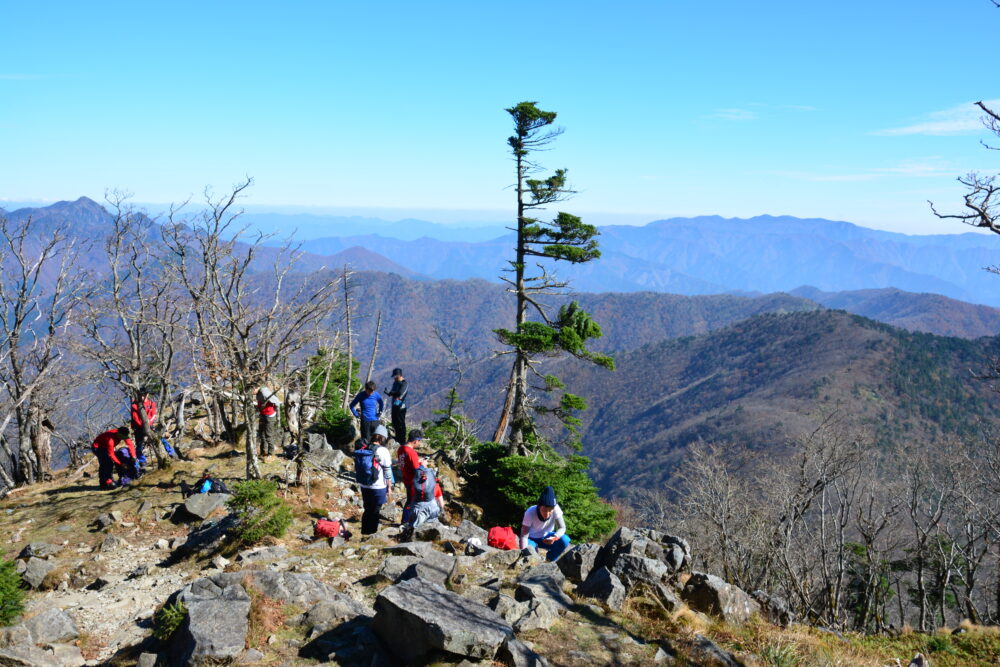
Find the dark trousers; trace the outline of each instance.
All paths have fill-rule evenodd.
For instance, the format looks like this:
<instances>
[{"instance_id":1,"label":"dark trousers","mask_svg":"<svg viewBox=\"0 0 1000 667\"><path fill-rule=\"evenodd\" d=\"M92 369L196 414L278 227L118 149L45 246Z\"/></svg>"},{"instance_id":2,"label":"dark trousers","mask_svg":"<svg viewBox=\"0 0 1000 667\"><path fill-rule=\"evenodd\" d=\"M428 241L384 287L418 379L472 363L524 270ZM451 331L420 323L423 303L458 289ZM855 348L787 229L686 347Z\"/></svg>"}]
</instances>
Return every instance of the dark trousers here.
<instances>
[{"instance_id":1,"label":"dark trousers","mask_svg":"<svg viewBox=\"0 0 1000 667\"><path fill-rule=\"evenodd\" d=\"M145 463L145 444L148 437L145 427L135 427L133 423L135 434L134 441L137 459L141 463Z\"/></svg>"},{"instance_id":2,"label":"dark trousers","mask_svg":"<svg viewBox=\"0 0 1000 667\"><path fill-rule=\"evenodd\" d=\"M387 492L386 488L376 489L370 489L362 487L361 489L363 505L362 527L361 532L366 535L377 532L379 524L381 506L386 502Z\"/></svg>"},{"instance_id":3,"label":"dark trousers","mask_svg":"<svg viewBox=\"0 0 1000 667\"><path fill-rule=\"evenodd\" d=\"M274 454L276 450L280 449L280 422L277 414L270 417L261 415L259 423L259 438L260 442L259 447L262 456L269 456Z\"/></svg>"},{"instance_id":4,"label":"dark trousers","mask_svg":"<svg viewBox=\"0 0 1000 667\"><path fill-rule=\"evenodd\" d=\"M406 500L402 515L402 524L410 523L413 518L414 496L414 489L412 484L405 486L406 490Z\"/></svg>"},{"instance_id":5,"label":"dark trousers","mask_svg":"<svg viewBox=\"0 0 1000 667\"><path fill-rule=\"evenodd\" d=\"M361 437L366 443L371 443L373 437L376 429L379 424L378 420L367 420L362 417L360 420L361 428Z\"/></svg>"},{"instance_id":6,"label":"dark trousers","mask_svg":"<svg viewBox=\"0 0 1000 667\"><path fill-rule=\"evenodd\" d=\"M407 443L405 418L406 418L406 407L392 406L391 413L391 417L393 429L393 436L397 443L402 444Z\"/></svg>"},{"instance_id":7,"label":"dark trousers","mask_svg":"<svg viewBox=\"0 0 1000 667\"><path fill-rule=\"evenodd\" d=\"M102 450L95 450L99 466L98 476L99 480L99 486L102 488L114 488L114 477L115 465L108 454Z\"/></svg>"}]
</instances>

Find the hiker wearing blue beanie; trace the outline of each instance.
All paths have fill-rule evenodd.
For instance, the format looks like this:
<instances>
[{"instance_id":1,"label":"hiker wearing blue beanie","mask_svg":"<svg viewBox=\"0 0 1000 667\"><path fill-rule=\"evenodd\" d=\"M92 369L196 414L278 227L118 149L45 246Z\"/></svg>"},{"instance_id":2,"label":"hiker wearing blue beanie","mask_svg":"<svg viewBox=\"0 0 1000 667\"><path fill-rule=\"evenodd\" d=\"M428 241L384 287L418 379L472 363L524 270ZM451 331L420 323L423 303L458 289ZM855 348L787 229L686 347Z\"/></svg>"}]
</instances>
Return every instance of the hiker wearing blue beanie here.
<instances>
[{"instance_id":1,"label":"hiker wearing blue beanie","mask_svg":"<svg viewBox=\"0 0 1000 667\"><path fill-rule=\"evenodd\" d=\"M555 492L552 486L547 486L542 492L536 505L530 507L525 511L520 532L520 548L524 549L530 546L547 551L547 561L554 561L563 553L570 544L570 540L566 534L566 529L562 510L557 503Z\"/></svg>"}]
</instances>

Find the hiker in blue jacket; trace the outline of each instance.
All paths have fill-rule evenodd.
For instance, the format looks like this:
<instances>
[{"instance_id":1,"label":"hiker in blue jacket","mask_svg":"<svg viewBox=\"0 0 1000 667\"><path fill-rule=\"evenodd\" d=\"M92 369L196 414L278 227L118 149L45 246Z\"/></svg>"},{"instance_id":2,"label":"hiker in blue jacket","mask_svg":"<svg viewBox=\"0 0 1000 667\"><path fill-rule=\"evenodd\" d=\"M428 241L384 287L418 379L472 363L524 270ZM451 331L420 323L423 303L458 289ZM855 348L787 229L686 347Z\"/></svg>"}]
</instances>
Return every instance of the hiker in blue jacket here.
<instances>
[{"instance_id":1,"label":"hiker in blue jacket","mask_svg":"<svg viewBox=\"0 0 1000 667\"><path fill-rule=\"evenodd\" d=\"M350 409L353 415L359 418L361 423L361 439L369 444L379 422L379 418L384 407L383 398L376 390L376 383L372 381L367 381L363 388L350 403ZM356 408L360 403L360 412Z\"/></svg>"}]
</instances>

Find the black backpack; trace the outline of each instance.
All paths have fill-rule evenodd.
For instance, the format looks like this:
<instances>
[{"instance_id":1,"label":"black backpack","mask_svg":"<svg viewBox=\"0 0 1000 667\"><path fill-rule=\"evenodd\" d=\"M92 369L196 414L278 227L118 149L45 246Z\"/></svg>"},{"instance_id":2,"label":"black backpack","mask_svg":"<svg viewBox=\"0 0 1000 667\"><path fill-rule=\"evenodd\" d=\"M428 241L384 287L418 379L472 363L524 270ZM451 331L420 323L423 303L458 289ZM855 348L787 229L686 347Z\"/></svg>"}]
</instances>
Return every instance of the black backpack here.
<instances>
[{"instance_id":1,"label":"black backpack","mask_svg":"<svg viewBox=\"0 0 1000 667\"><path fill-rule=\"evenodd\" d=\"M434 471L424 466L419 466L414 473L414 502L423 502L434 499L436 484L436 479Z\"/></svg>"}]
</instances>

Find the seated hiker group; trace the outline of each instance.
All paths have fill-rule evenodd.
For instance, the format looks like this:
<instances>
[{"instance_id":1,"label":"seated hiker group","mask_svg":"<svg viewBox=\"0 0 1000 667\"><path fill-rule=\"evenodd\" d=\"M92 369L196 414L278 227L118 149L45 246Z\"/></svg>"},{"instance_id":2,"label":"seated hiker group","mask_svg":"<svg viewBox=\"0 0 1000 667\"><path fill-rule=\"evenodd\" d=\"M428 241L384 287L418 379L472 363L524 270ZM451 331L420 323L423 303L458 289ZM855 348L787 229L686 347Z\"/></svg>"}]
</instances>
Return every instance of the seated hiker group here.
<instances>
[{"instance_id":1,"label":"seated hiker group","mask_svg":"<svg viewBox=\"0 0 1000 667\"><path fill-rule=\"evenodd\" d=\"M377 533L384 504L392 503L392 489L396 481L393 472L394 462L400 474L406 495L402 518L403 538L422 524L440 516L446 507L436 473L419 453L425 436L419 428L406 431L406 418L408 386L400 368L392 370L393 384L385 393L391 400L391 420L395 442L400 443L394 460L389 451L389 432L381 420L386 404L373 381L368 381L350 403L350 411L360 422L360 437L355 444L354 459L356 479L361 489L363 511L360 532L366 536ZM99 483L102 488L126 486L139 477L146 460L144 449L148 438L155 437L152 430L157 414L157 405L143 387L130 407L131 423L102 433L95 438L92 448L99 461ZM538 549L546 551L548 560L556 560L570 544L562 511L552 487L548 486L542 491L537 503L525 511L518 536L508 529L509 537L496 543L503 548ZM280 402L274 391L262 384L256 391L262 457L269 457L281 449ZM184 495L226 491L225 487L207 473L192 486L184 485Z\"/></svg>"}]
</instances>

